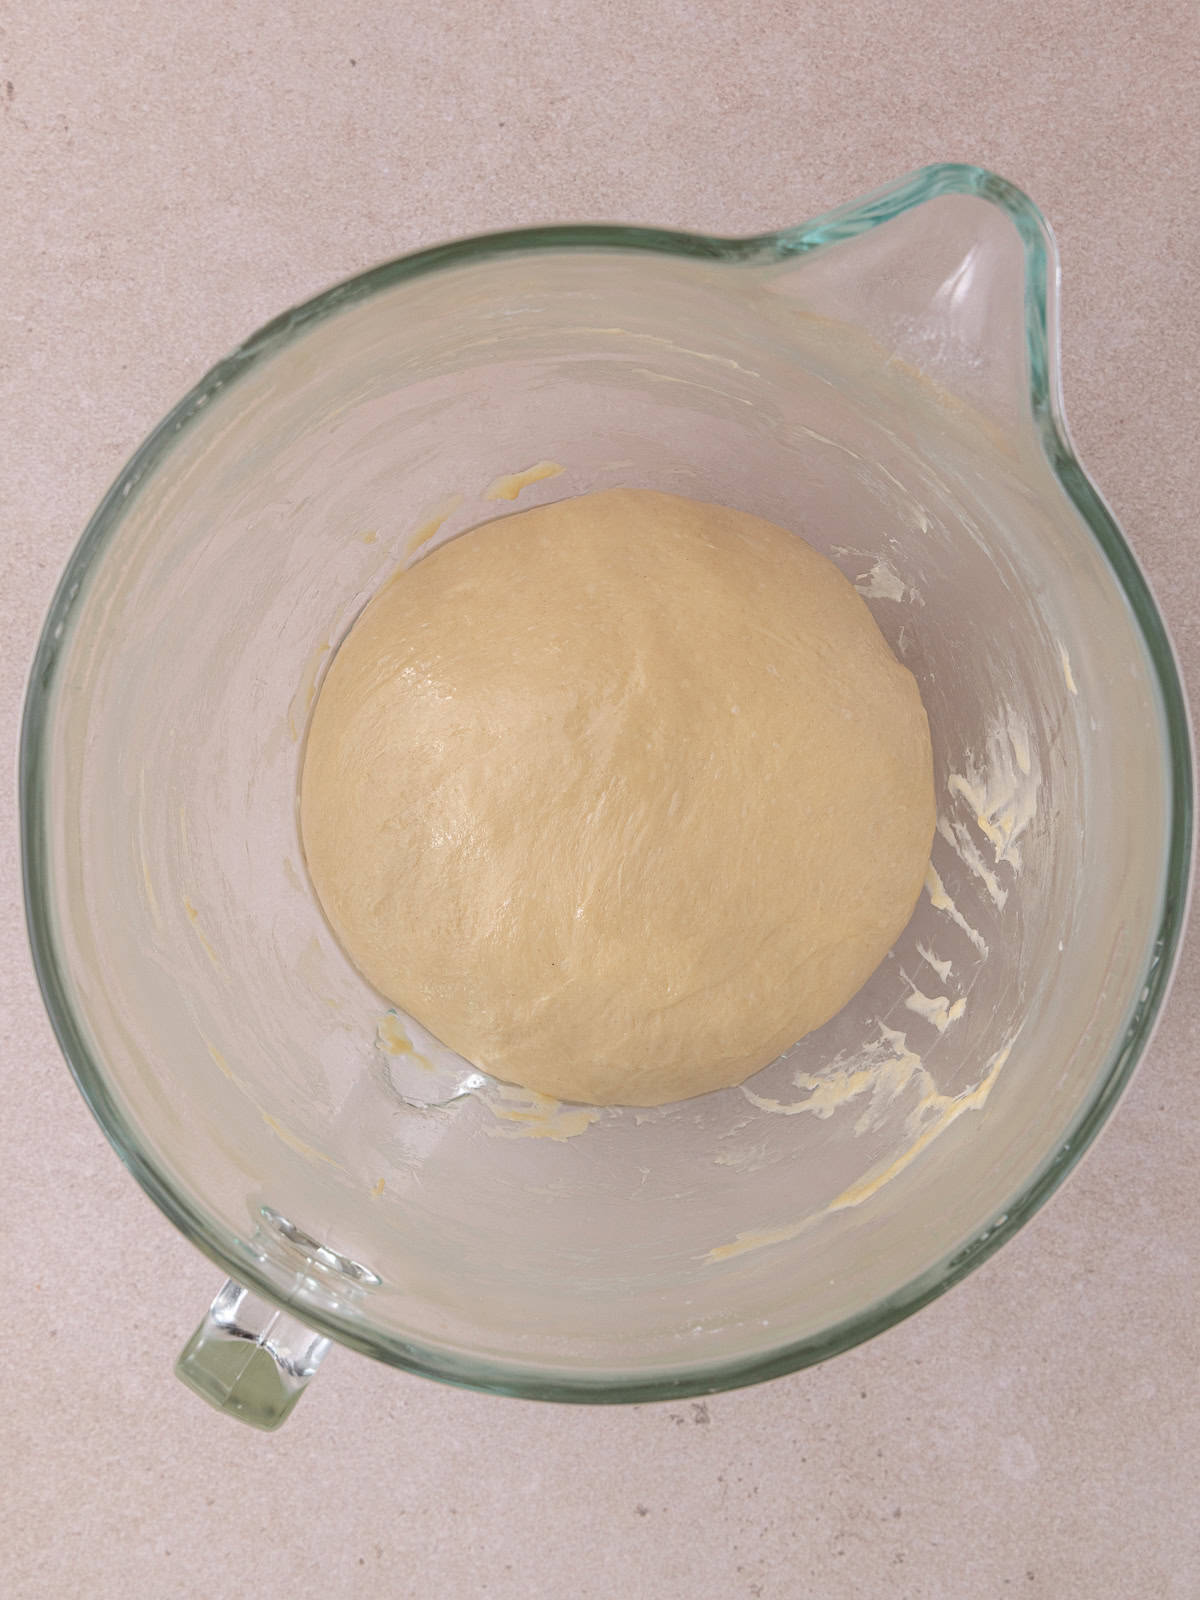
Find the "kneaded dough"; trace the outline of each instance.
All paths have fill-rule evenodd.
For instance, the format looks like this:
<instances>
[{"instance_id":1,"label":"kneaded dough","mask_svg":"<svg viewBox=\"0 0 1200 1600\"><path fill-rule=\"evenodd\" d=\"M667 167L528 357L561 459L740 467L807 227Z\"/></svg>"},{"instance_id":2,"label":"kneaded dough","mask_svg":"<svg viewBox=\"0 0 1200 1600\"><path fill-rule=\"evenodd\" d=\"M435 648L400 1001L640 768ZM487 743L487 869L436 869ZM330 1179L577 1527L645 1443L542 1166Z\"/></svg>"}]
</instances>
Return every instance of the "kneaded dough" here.
<instances>
[{"instance_id":1,"label":"kneaded dough","mask_svg":"<svg viewBox=\"0 0 1200 1600\"><path fill-rule=\"evenodd\" d=\"M867 979L909 919L924 880L935 820L929 729L915 680L893 657L862 599L835 566L794 535L751 515L658 492L610 489L499 519L458 537L388 583L364 610L337 652L315 706L302 774L301 827L311 877L334 931L368 981L452 1048L489 1073L559 1098L601 1104L657 1105L738 1083L839 1010Z\"/></svg>"}]
</instances>

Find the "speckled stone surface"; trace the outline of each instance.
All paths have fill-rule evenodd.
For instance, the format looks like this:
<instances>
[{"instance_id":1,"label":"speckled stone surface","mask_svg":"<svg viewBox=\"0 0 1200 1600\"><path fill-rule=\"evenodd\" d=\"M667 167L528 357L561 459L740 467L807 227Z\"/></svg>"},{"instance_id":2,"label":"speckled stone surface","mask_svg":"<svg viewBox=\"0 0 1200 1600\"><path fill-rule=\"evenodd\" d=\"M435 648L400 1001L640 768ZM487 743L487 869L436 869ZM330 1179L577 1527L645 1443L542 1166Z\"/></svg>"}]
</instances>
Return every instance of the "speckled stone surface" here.
<instances>
[{"instance_id":1,"label":"speckled stone surface","mask_svg":"<svg viewBox=\"0 0 1200 1600\"><path fill-rule=\"evenodd\" d=\"M433 5L122 1L92 6L8 6L0 28L0 542L0 717L13 750L25 670L56 576L94 504L140 438L215 357L282 307L387 256L462 232L561 218L629 219L737 233L794 222L928 160L967 159L991 166L1031 192L1055 226L1063 254L1065 382L1075 439L1154 582L1193 684L1200 674L1197 399L1200 341L1196 11L1190 0L1096 8L1082 0L801 4L614 0L602 7L466 0ZM455 1393L336 1350L284 1432L257 1436L210 1412L171 1378L170 1365L219 1277L159 1216L104 1142L57 1055L25 951L12 803L2 811L0 1021L6 1078L0 1129L1 1366L0 1591L7 1597L411 1597L900 1600L1192 1600L1200 1591L1200 1338L1197 1330L1200 975L1192 942L1154 1045L1108 1131L1069 1186L997 1258L915 1319L821 1369L710 1401L590 1412Z\"/></svg>"}]
</instances>

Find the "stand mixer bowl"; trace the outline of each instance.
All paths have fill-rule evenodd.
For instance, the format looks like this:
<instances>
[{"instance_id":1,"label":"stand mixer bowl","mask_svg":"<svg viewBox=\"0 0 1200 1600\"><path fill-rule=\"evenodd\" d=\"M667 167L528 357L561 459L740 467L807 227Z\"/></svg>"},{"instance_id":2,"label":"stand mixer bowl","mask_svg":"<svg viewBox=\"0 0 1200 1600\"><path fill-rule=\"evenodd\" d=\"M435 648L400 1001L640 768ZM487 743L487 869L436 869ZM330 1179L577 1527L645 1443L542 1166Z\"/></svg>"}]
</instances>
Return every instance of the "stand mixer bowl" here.
<instances>
[{"instance_id":1,"label":"stand mixer bowl","mask_svg":"<svg viewBox=\"0 0 1200 1600\"><path fill-rule=\"evenodd\" d=\"M83 1094L129 1168L172 1221L231 1276L180 1362L182 1376L214 1403L265 1428L284 1419L332 1339L406 1369L486 1390L559 1400L626 1401L711 1392L812 1364L879 1332L951 1285L1018 1229L1077 1162L1128 1081L1163 1001L1185 916L1191 850L1192 772L1186 708L1166 632L1137 565L1067 442L1057 377L1057 262L1047 227L1026 196L979 168L941 165L796 229L739 241L617 227L546 228L463 241L387 264L276 320L207 375L143 445L92 518L55 597L32 669L21 749L26 906L35 961L51 1019ZM802 534L852 577L923 693L933 737L940 819L926 895L891 955L845 1010L742 1087L652 1111L562 1106L488 1079L387 1006L348 963L319 912L297 839L296 790L307 717L329 657L366 600L394 569L499 511L620 484L664 489L753 511Z\"/></svg>"}]
</instances>

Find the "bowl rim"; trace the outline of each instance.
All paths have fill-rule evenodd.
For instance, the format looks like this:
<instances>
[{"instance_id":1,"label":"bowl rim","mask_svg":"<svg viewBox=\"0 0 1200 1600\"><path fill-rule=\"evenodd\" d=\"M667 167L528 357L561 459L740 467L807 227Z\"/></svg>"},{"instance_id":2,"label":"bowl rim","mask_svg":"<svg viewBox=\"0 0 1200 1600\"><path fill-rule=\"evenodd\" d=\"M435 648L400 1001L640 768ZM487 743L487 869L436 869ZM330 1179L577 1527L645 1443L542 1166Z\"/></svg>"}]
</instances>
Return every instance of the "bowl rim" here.
<instances>
[{"instance_id":1,"label":"bowl rim","mask_svg":"<svg viewBox=\"0 0 1200 1600\"><path fill-rule=\"evenodd\" d=\"M1149 1042L1170 983L1187 917L1193 837L1194 777L1188 709L1169 636L1141 568L1071 446L1062 402L1058 340L1059 261L1052 233L1035 204L1018 188L981 166L944 162L921 168L847 205L782 231L733 238L609 223L542 226L464 238L394 259L332 287L270 321L206 374L143 441L90 519L55 592L31 666L20 735L20 832L26 919L34 966L56 1037L82 1095L123 1162L166 1217L222 1270L333 1340L397 1367L461 1387L543 1400L601 1403L649 1401L712 1393L765 1380L817 1363L881 1333L952 1287L1019 1231L1073 1170L1106 1121ZM547 1369L412 1342L366 1324L355 1311L319 1302L215 1220L195 1198L181 1191L126 1117L72 1007L65 959L56 946L48 892L51 875L47 797L42 779L50 705L70 611L136 490L214 395L323 319L405 281L448 268L529 251L638 251L721 262L770 263L825 249L868 232L917 206L947 195L979 197L1004 211L1016 227L1024 247L1024 313L1029 405L1047 463L1106 558L1129 604L1147 651L1167 738L1170 813L1159 923L1127 1024L1061 1143L1008 1202L971 1239L900 1288L833 1326L766 1353L659 1372L598 1375Z\"/></svg>"}]
</instances>

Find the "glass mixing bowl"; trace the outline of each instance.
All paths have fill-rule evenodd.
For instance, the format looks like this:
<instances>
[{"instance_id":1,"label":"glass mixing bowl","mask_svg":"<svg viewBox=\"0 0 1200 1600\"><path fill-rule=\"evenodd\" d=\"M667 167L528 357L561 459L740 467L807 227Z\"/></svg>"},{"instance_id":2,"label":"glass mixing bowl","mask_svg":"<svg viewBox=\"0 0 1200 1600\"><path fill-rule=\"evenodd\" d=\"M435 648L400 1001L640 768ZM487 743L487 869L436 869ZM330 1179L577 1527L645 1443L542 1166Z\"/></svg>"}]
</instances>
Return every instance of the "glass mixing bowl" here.
<instances>
[{"instance_id":1,"label":"glass mixing bowl","mask_svg":"<svg viewBox=\"0 0 1200 1600\"><path fill-rule=\"evenodd\" d=\"M1024 1222L1078 1160L1129 1079L1163 998L1184 918L1191 842L1191 767L1185 707L1167 636L1136 563L1067 443L1057 376L1056 259L1045 223L1025 196L981 169L943 165L796 229L739 241L618 227L558 227L466 240L381 266L273 322L209 374L146 441L98 509L62 579L32 669L22 746L23 845L32 947L50 1015L83 1094L130 1169L175 1224L232 1276L182 1358L180 1371L205 1396L265 1427L282 1419L331 1338L406 1369L485 1390L563 1400L625 1401L710 1392L814 1363L881 1330L951 1285ZM891 955L846 1010L741 1088L652 1111L559 1106L486 1079L388 1007L347 962L318 910L298 843L295 791L307 717L326 662L364 602L397 566L499 511L618 484L662 488L747 509L801 532L852 577L922 689L932 728L941 815L927 894Z\"/></svg>"}]
</instances>

